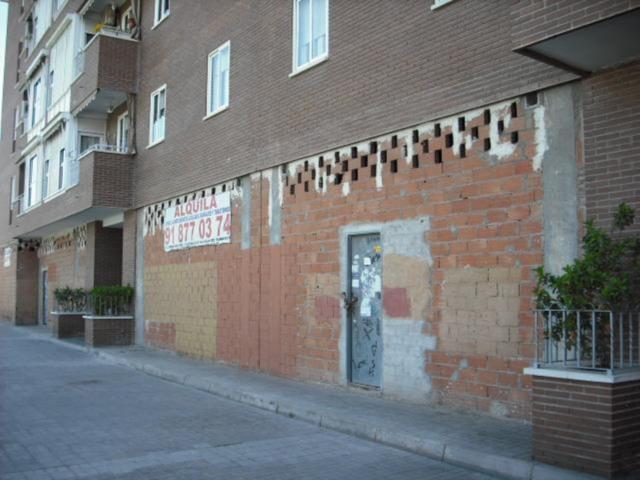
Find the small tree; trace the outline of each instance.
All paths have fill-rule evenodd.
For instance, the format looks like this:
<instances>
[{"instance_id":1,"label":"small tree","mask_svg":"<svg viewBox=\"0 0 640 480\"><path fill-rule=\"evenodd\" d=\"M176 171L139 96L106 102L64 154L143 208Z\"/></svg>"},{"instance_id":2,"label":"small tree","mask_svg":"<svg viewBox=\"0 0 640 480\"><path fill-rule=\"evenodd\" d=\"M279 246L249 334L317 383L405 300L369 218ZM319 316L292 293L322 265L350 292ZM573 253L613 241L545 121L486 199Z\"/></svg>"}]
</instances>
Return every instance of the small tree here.
<instances>
[{"instance_id":1,"label":"small tree","mask_svg":"<svg viewBox=\"0 0 640 480\"><path fill-rule=\"evenodd\" d=\"M537 307L544 310L565 310L569 311L586 310L610 310L616 312L636 311L640 304L640 238L636 236L621 235L623 231L633 223L635 218L635 210L623 202L617 207L610 232L596 226L591 219L585 223L586 233L583 239L584 256L563 268L563 274L553 275L541 267L537 270L538 280L535 292ZM577 314L568 313L564 323L554 322L545 332L546 338L551 338L555 341L561 341L564 335L565 347L571 348L575 347L577 336ZM611 326L608 321L598 321L596 335L598 364L603 365L608 363L609 353L609 338ZM591 350L591 324L587 322L581 329L581 348L584 353Z\"/></svg>"}]
</instances>

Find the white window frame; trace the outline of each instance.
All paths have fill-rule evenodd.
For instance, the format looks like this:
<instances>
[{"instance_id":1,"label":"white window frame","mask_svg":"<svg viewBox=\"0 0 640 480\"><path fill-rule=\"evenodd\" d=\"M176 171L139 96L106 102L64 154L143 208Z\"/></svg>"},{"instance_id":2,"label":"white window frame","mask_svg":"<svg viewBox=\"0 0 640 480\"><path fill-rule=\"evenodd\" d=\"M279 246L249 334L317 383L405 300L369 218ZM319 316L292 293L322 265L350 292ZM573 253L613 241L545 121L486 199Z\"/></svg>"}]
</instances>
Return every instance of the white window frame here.
<instances>
[{"instance_id":1,"label":"white window frame","mask_svg":"<svg viewBox=\"0 0 640 480\"><path fill-rule=\"evenodd\" d=\"M133 8L134 7L130 6L122 13L120 24L121 30L125 32L129 32L128 21L133 15Z\"/></svg>"},{"instance_id":2,"label":"white window frame","mask_svg":"<svg viewBox=\"0 0 640 480\"><path fill-rule=\"evenodd\" d=\"M129 143L129 136L130 127L129 116L129 112L127 111L118 116L117 120L116 131L116 146L120 149L128 149ZM123 138L122 126L126 121L126 138ZM166 103L166 96L165 101Z\"/></svg>"},{"instance_id":3,"label":"white window frame","mask_svg":"<svg viewBox=\"0 0 640 480\"><path fill-rule=\"evenodd\" d=\"M66 150L63 146L58 152L58 181L57 190L60 191L64 189L65 185L66 158Z\"/></svg>"},{"instance_id":4,"label":"white window frame","mask_svg":"<svg viewBox=\"0 0 640 480\"><path fill-rule=\"evenodd\" d=\"M159 24L163 22L170 14L170 0L155 0L154 5L154 23L152 29L156 28ZM167 8L165 11L162 5L166 3Z\"/></svg>"},{"instance_id":5,"label":"white window frame","mask_svg":"<svg viewBox=\"0 0 640 480\"><path fill-rule=\"evenodd\" d=\"M298 34L299 4L301 0L293 0L293 27L292 72L289 76L293 76L314 66L327 60L329 56L330 43L329 26L329 17L330 9L329 4L330 0L326 0L325 24L326 34L326 51L322 54L314 58L312 56L314 47L310 44L309 62L298 66L299 35ZM310 3L310 11L309 20L310 24L309 31L312 37L311 42L313 41L313 31L312 27L313 23L313 0L308 0Z\"/></svg>"},{"instance_id":6,"label":"white window frame","mask_svg":"<svg viewBox=\"0 0 640 480\"><path fill-rule=\"evenodd\" d=\"M51 194L50 189L50 172L51 164L50 160L45 158L43 164L42 187L42 199L47 198Z\"/></svg>"},{"instance_id":7,"label":"white window frame","mask_svg":"<svg viewBox=\"0 0 640 480\"><path fill-rule=\"evenodd\" d=\"M167 91L167 86L168 85L164 84L150 94L149 122L149 143L147 147L148 148L152 147L164 141L166 136ZM159 96L164 90L164 110L162 136L161 138L153 138L154 124L154 97Z\"/></svg>"},{"instance_id":8,"label":"white window frame","mask_svg":"<svg viewBox=\"0 0 640 480\"><path fill-rule=\"evenodd\" d=\"M85 150L82 150L82 137L93 137L98 138L98 142L93 145L105 145L105 141L104 134L99 132L95 132L87 131L81 130L83 131L78 131L77 146L77 150L80 156L84 156L86 153L90 152L96 148L92 145L93 146L89 147Z\"/></svg>"},{"instance_id":9,"label":"white window frame","mask_svg":"<svg viewBox=\"0 0 640 480\"><path fill-rule=\"evenodd\" d=\"M225 110L229 107L230 87L230 69L231 65L230 42L229 40L208 55L207 62L207 74L206 115L203 120L205 120ZM212 71L212 62L213 58L220 54L224 49L228 49L228 63L226 75L226 103L223 105L219 105L215 110L211 110L213 72Z\"/></svg>"},{"instance_id":10,"label":"white window frame","mask_svg":"<svg viewBox=\"0 0 640 480\"><path fill-rule=\"evenodd\" d=\"M41 78L37 78L33 83L31 87L31 113L30 125L32 129L37 123L40 119L41 115L41 85Z\"/></svg>"},{"instance_id":11,"label":"white window frame","mask_svg":"<svg viewBox=\"0 0 640 480\"><path fill-rule=\"evenodd\" d=\"M26 198L26 208L28 209L34 206L37 202L38 167L38 155L36 154L30 156L27 162L27 169L25 177L26 186L25 190Z\"/></svg>"}]
</instances>

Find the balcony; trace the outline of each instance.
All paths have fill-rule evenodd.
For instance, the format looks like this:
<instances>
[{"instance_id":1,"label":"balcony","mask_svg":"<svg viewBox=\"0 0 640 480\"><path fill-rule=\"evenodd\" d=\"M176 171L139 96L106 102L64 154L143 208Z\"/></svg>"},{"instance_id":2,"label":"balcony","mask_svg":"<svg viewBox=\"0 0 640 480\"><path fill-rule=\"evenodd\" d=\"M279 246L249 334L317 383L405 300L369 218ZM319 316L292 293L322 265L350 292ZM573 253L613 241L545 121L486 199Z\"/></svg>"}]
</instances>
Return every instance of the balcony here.
<instances>
[{"instance_id":1,"label":"balcony","mask_svg":"<svg viewBox=\"0 0 640 480\"><path fill-rule=\"evenodd\" d=\"M69 184L66 189L26 209L24 202L20 199L14 204L13 213L14 237L33 238L49 235L61 230L119 213L131 207L132 197L132 188L131 181L133 168L132 157L118 147L107 145L94 145L71 163L69 170Z\"/></svg>"},{"instance_id":2,"label":"balcony","mask_svg":"<svg viewBox=\"0 0 640 480\"><path fill-rule=\"evenodd\" d=\"M117 33L105 30L94 37L77 56L75 61L76 77L71 87L71 110L75 116L81 112L105 112L112 106L118 105L127 100L127 95L136 93L138 42L132 39L129 34L122 32Z\"/></svg>"},{"instance_id":3,"label":"balcony","mask_svg":"<svg viewBox=\"0 0 640 480\"><path fill-rule=\"evenodd\" d=\"M514 51L579 75L587 75L605 68L626 63L640 57L640 43L637 39L637 28L640 23L640 7L629 7L624 1L607 7L590 8L588 3L563 0L548 2L541 0L522 0L512 5L512 17L514 21L512 29L512 45Z\"/></svg>"}]
</instances>

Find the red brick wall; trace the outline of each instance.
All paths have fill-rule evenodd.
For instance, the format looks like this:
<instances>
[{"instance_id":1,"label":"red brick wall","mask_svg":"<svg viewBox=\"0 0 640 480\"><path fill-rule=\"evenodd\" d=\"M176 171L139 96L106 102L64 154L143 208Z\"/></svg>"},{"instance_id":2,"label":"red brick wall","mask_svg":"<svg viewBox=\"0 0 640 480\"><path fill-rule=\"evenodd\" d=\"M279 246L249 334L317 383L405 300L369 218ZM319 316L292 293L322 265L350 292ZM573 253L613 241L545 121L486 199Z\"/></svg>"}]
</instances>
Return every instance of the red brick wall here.
<instances>
[{"instance_id":1,"label":"red brick wall","mask_svg":"<svg viewBox=\"0 0 640 480\"><path fill-rule=\"evenodd\" d=\"M0 254L3 259L3 264L0 268L0 318L5 320L14 321L16 304L16 280L18 255L17 242L0 249ZM4 248L11 248L12 252L9 266L4 266Z\"/></svg>"},{"instance_id":2,"label":"red brick wall","mask_svg":"<svg viewBox=\"0 0 640 480\"><path fill-rule=\"evenodd\" d=\"M251 176L251 249L242 249L241 235L242 195L233 195L232 244L164 253L162 230L148 231L145 240L145 270L162 268L170 277L171 269L207 262L215 272L216 282L198 280L191 288L216 297L216 359L301 379L341 382L340 353L341 324L340 313L340 227L372 222L388 222L429 216L431 228L425 239L431 254L431 305L424 317L424 334L437 338L436 348L424 353L424 369L431 381L433 400L518 417L528 417L530 382L520 373L532 358L530 309L534 267L542 263L541 230L541 175L532 170L532 159L537 152L533 114L519 101L492 109L486 124L482 109L441 121L441 134L436 137L434 124L422 130L415 144L412 132L400 134L395 148L390 134L379 143L377 153L371 153L367 144L360 145L353 159L349 146L336 164L332 151L324 154L322 168L317 157L288 166L287 181L283 186L282 245L269 244L269 171ZM177 330L183 320L178 316L162 326L147 324L146 341L171 348L171 323ZM462 159L457 144L448 147L449 133L458 131L458 117L465 117L466 154ZM338 186L325 174L328 165L344 176ZM148 218L161 218L162 204L148 208ZM145 298L162 287L153 281L145 284ZM505 130L497 138L490 135L503 120ZM327 192L317 191L316 182L322 176ZM485 152L485 140L499 141ZM372 164L381 171L379 178L372 177ZM467 139L477 129L478 140ZM404 157L405 138L409 143ZM422 146L427 139L428 152Z\"/></svg>"}]
</instances>

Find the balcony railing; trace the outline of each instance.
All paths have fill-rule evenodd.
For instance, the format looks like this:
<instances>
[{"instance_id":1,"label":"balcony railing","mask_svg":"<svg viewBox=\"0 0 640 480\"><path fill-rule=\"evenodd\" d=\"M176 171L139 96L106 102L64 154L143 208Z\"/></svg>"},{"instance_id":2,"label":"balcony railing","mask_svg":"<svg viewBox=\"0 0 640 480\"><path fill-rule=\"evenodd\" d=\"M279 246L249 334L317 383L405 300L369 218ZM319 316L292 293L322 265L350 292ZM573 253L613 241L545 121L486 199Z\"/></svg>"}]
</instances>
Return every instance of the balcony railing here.
<instances>
[{"instance_id":1,"label":"balcony railing","mask_svg":"<svg viewBox=\"0 0 640 480\"><path fill-rule=\"evenodd\" d=\"M21 213L25 211L25 198L24 194L19 194L12 202L12 210L16 216L21 214Z\"/></svg>"},{"instance_id":2,"label":"balcony railing","mask_svg":"<svg viewBox=\"0 0 640 480\"><path fill-rule=\"evenodd\" d=\"M640 312L618 312L603 310L536 310L535 315L535 323L536 367L543 368L574 369L606 372L610 374L640 368Z\"/></svg>"},{"instance_id":3,"label":"balcony railing","mask_svg":"<svg viewBox=\"0 0 640 480\"><path fill-rule=\"evenodd\" d=\"M128 153L128 146L123 146L107 144L94 144L89 147L80 153L79 159L94 151L99 152L111 153L126 154Z\"/></svg>"},{"instance_id":4,"label":"balcony railing","mask_svg":"<svg viewBox=\"0 0 640 480\"><path fill-rule=\"evenodd\" d=\"M81 314L99 316L128 316L133 314L134 309L132 296L122 295L95 295L83 289L69 289L63 300L55 300L54 310L56 313L77 314Z\"/></svg>"}]
</instances>

